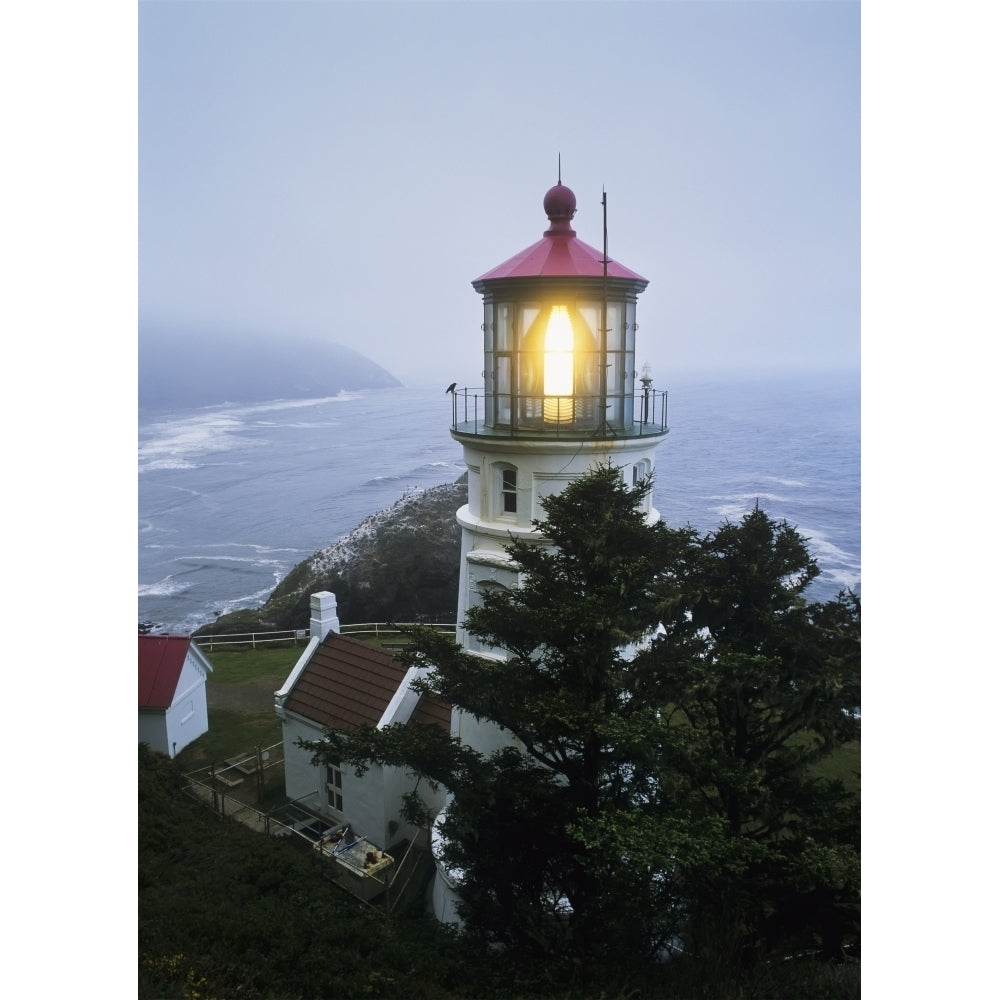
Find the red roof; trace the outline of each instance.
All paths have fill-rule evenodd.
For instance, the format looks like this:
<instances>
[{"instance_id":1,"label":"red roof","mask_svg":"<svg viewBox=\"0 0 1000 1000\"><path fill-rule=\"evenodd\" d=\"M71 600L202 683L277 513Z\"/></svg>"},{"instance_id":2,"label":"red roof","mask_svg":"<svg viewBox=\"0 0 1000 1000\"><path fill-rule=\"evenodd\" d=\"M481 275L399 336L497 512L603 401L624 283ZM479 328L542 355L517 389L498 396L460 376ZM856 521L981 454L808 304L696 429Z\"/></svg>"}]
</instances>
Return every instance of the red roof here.
<instances>
[{"instance_id":1,"label":"red roof","mask_svg":"<svg viewBox=\"0 0 1000 1000\"><path fill-rule=\"evenodd\" d=\"M186 659L191 641L189 636L175 635L139 634L138 639L138 670L139 708L166 709L172 704L178 681Z\"/></svg>"},{"instance_id":2,"label":"red roof","mask_svg":"<svg viewBox=\"0 0 1000 1000\"><path fill-rule=\"evenodd\" d=\"M285 708L330 728L349 732L361 725L376 725L405 677L406 669L390 652L331 631L315 651L287 696ZM410 721L438 724L450 730L450 707L439 700L423 696L414 711Z\"/></svg>"},{"instance_id":3,"label":"red roof","mask_svg":"<svg viewBox=\"0 0 1000 1000\"><path fill-rule=\"evenodd\" d=\"M547 192L543 204L551 225L540 240L474 280L473 285L497 279L536 277L604 277L604 254L577 238L569 223L576 211L576 197L569 188L559 183ZM608 278L619 278L648 284L647 280L623 265L609 258L607 264Z\"/></svg>"}]
</instances>

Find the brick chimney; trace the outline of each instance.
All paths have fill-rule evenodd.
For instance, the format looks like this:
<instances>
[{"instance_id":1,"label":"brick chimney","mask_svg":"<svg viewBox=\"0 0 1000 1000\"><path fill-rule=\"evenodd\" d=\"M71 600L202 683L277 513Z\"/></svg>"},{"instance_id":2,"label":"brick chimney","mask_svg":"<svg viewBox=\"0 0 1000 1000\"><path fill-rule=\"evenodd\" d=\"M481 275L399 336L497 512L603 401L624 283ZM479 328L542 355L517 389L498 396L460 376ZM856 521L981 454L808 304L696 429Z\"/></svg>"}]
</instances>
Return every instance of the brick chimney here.
<instances>
[{"instance_id":1,"label":"brick chimney","mask_svg":"<svg viewBox=\"0 0 1000 1000\"><path fill-rule=\"evenodd\" d=\"M331 592L325 591L312 594L310 598L311 617L310 622L310 636L317 638L322 641L330 631L340 632L340 623L337 614L337 603L335 595Z\"/></svg>"}]
</instances>

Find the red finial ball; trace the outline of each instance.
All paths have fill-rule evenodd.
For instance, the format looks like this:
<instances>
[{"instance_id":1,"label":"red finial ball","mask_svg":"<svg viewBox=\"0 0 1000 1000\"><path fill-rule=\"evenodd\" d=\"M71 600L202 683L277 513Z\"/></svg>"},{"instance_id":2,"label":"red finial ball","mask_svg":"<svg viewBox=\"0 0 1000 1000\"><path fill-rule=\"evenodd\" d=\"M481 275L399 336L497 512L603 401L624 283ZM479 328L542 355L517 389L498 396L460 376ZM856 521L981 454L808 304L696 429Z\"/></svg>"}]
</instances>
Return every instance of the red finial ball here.
<instances>
[{"instance_id":1,"label":"red finial ball","mask_svg":"<svg viewBox=\"0 0 1000 1000\"><path fill-rule=\"evenodd\" d=\"M574 192L560 182L547 191L543 200L543 208L550 222L569 222L575 215L577 202Z\"/></svg>"}]
</instances>

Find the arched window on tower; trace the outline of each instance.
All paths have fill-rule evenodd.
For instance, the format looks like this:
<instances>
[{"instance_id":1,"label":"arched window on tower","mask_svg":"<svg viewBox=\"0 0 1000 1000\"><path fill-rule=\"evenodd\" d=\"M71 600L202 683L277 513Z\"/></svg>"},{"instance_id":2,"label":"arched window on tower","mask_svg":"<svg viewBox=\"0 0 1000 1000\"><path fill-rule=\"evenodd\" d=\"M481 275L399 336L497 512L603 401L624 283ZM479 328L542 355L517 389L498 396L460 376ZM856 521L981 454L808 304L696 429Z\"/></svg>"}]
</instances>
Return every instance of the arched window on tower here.
<instances>
[{"instance_id":1,"label":"arched window on tower","mask_svg":"<svg viewBox=\"0 0 1000 1000\"><path fill-rule=\"evenodd\" d=\"M633 464L632 469L632 480L631 487L634 489L642 480L648 476L650 464L649 461L644 459Z\"/></svg>"},{"instance_id":2,"label":"arched window on tower","mask_svg":"<svg viewBox=\"0 0 1000 1000\"><path fill-rule=\"evenodd\" d=\"M517 470L515 466L505 463L495 465L495 487L493 501L493 506L497 518L507 520L516 519L518 510L517 495Z\"/></svg>"},{"instance_id":3,"label":"arched window on tower","mask_svg":"<svg viewBox=\"0 0 1000 1000\"><path fill-rule=\"evenodd\" d=\"M641 481L649 477L651 473L652 464L649 459L643 459L633 464L632 469L632 478L631 489L636 488ZM651 500L648 493L643 503L643 510L647 512L651 509Z\"/></svg>"}]
</instances>

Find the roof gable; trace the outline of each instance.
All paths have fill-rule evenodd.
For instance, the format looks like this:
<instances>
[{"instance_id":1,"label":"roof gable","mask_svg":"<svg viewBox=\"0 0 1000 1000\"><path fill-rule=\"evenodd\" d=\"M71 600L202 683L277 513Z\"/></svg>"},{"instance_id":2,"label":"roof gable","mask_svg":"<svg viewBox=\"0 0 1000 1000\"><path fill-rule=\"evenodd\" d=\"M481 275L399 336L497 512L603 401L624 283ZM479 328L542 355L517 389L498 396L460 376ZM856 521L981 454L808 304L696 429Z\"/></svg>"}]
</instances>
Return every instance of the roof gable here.
<instances>
[{"instance_id":1,"label":"roof gable","mask_svg":"<svg viewBox=\"0 0 1000 1000\"><path fill-rule=\"evenodd\" d=\"M140 708L165 709L171 706L191 643L190 636L149 634L139 634L138 639L138 691Z\"/></svg>"},{"instance_id":2,"label":"roof gable","mask_svg":"<svg viewBox=\"0 0 1000 1000\"><path fill-rule=\"evenodd\" d=\"M284 707L325 727L347 732L364 725L377 726L406 676L406 668L387 651L331 631L318 646L293 685L284 703ZM423 696L413 712L411 721L450 726L450 706Z\"/></svg>"}]
</instances>

